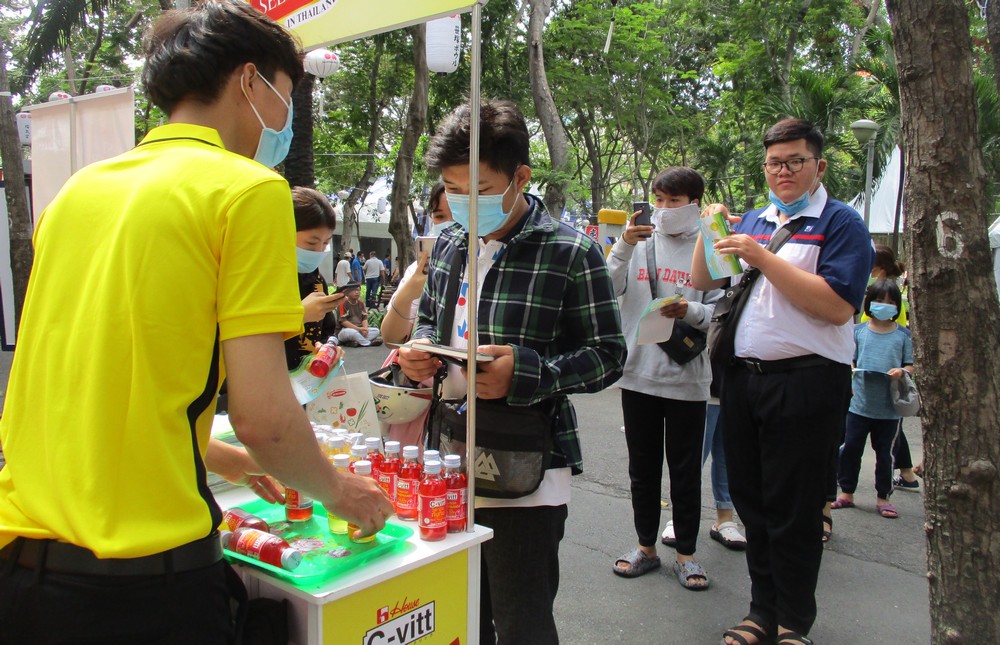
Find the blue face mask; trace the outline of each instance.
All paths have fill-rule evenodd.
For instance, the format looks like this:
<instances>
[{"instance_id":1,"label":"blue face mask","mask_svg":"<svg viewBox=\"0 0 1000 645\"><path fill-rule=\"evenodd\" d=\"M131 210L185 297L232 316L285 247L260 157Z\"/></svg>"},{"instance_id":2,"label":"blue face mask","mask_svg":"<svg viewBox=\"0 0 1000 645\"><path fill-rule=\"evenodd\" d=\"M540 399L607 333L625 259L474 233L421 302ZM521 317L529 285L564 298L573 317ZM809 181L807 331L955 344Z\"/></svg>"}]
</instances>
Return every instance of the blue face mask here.
<instances>
[{"instance_id":1,"label":"blue face mask","mask_svg":"<svg viewBox=\"0 0 1000 645\"><path fill-rule=\"evenodd\" d=\"M781 213L792 216L804 210L809 204L811 193L807 191L795 201L788 203L781 201L773 191L769 191L769 200Z\"/></svg>"},{"instance_id":2,"label":"blue face mask","mask_svg":"<svg viewBox=\"0 0 1000 645\"><path fill-rule=\"evenodd\" d=\"M448 227L454 224L455 222L451 220L447 220L449 221L444 221L433 224L428 233L429 236L437 237Z\"/></svg>"},{"instance_id":3,"label":"blue face mask","mask_svg":"<svg viewBox=\"0 0 1000 645\"><path fill-rule=\"evenodd\" d=\"M890 321L897 313L897 308L895 304L872 302L869 306L871 317L883 321Z\"/></svg>"},{"instance_id":4,"label":"blue face mask","mask_svg":"<svg viewBox=\"0 0 1000 645\"><path fill-rule=\"evenodd\" d=\"M330 247L323 251L313 251L296 247L297 265L299 273L310 273L318 269L322 261L330 255L331 251Z\"/></svg>"},{"instance_id":5,"label":"blue face mask","mask_svg":"<svg viewBox=\"0 0 1000 645\"><path fill-rule=\"evenodd\" d=\"M513 185L513 177L510 183L503 193L496 195L479 195L477 200L478 206L478 235L482 237L491 234L503 226L513 209L513 204L510 211L503 211L503 199ZM468 232L470 216L469 212L470 202L470 196L451 193L447 193L447 199L455 222L461 225Z\"/></svg>"},{"instance_id":6,"label":"blue face mask","mask_svg":"<svg viewBox=\"0 0 1000 645\"><path fill-rule=\"evenodd\" d=\"M269 168L273 168L282 162L288 153L293 135L292 128L293 111L291 102L287 103L269 81L258 73L258 77L272 90L287 109L286 123L280 132L266 126L256 107L250 101L250 105L263 128L254 158L259 163ZM241 77L241 89L249 102L249 99Z\"/></svg>"}]
</instances>

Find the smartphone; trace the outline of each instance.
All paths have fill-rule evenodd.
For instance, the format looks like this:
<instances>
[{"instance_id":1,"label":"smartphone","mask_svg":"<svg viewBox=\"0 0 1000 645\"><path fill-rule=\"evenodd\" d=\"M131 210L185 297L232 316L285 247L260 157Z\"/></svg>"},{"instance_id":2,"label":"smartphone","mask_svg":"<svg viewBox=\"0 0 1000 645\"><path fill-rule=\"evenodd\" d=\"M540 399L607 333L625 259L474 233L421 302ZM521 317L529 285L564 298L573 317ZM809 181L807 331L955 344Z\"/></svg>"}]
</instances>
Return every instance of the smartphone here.
<instances>
[{"instance_id":1,"label":"smartphone","mask_svg":"<svg viewBox=\"0 0 1000 645\"><path fill-rule=\"evenodd\" d=\"M418 256L425 252L430 255L437 240L437 237L433 236L419 236L417 239L417 252Z\"/></svg>"},{"instance_id":2,"label":"smartphone","mask_svg":"<svg viewBox=\"0 0 1000 645\"><path fill-rule=\"evenodd\" d=\"M633 212L639 212L635 219L635 225L650 226L651 224L651 211L649 202L633 202Z\"/></svg>"}]
</instances>

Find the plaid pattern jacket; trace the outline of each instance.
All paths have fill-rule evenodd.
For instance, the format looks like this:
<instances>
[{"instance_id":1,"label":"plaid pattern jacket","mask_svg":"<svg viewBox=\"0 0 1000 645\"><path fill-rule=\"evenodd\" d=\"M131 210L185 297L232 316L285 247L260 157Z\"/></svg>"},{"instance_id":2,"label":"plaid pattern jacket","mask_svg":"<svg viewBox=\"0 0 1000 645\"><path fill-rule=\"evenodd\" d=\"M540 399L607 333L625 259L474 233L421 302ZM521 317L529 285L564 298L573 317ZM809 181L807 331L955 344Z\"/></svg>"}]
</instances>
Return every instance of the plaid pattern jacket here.
<instances>
[{"instance_id":1,"label":"plaid pattern jacket","mask_svg":"<svg viewBox=\"0 0 1000 645\"><path fill-rule=\"evenodd\" d=\"M553 467L570 466L574 475L582 471L582 453L575 412L567 394L579 392L597 392L616 382L622 374L627 354L618 305L602 251L596 242L550 217L539 199L526 194L530 207L521 231L516 233L488 273L479 295L478 314L479 344L511 345L515 362L513 381L506 402L511 405L530 405L548 399L555 399ZM450 270L465 271L469 251L468 234L456 225L442 232L431 259L414 338L428 337L434 342L450 344L451 331L437 329L446 307L456 305L445 301Z\"/></svg>"}]
</instances>

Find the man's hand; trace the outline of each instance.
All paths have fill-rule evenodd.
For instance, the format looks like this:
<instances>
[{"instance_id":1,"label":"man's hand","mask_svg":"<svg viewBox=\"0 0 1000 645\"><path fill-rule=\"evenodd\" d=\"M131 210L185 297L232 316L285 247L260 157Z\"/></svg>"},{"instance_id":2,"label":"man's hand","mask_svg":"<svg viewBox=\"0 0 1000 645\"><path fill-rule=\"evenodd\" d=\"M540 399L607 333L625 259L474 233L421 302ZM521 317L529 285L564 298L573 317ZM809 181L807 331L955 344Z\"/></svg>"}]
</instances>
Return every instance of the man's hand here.
<instances>
[{"instance_id":1,"label":"man's hand","mask_svg":"<svg viewBox=\"0 0 1000 645\"><path fill-rule=\"evenodd\" d=\"M337 306L337 302L345 297L340 293L329 295L325 295L319 292L312 292L303 299L302 303L304 310L304 320L306 323L317 322L323 319L326 314L334 310Z\"/></svg>"},{"instance_id":2,"label":"man's hand","mask_svg":"<svg viewBox=\"0 0 1000 645\"><path fill-rule=\"evenodd\" d=\"M322 500L324 507L337 516L358 526L359 530L353 535L356 539L375 534L384 527L386 519L394 513L394 506L385 493L374 479L347 473L340 473L336 497L332 500Z\"/></svg>"},{"instance_id":3,"label":"man's hand","mask_svg":"<svg viewBox=\"0 0 1000 645\"><path fill-rule=\"evenodd\" d=\"M413 382L421 382L428 378L433 377L442 364L440 360L430 353L411 348L399 348L398 357L398 362L405 375ZM430 344L429 340L424 338L411 341L412 345L423 344Z\"/></svg>"},{"instance_id":4,"label":"man's hand","mask_svg":"<svg viewBox=\"0 0 1000 645\"><path fill-rule=\"evenodd\" d=\"M666 318L677 319L683 318L686 314L688 309L688 302L683 298L679 300L661 308L660 312L662 316Z\"/></svg>"},{"instance_id":5,"label":"man's hand","mask_svg":"<svg viewBox=\"0 0 1000 645\"><path fill-rule=\"evenodd\" d=\"M509 394L513 380L514 368L513 348L508 345L486 345L478 347L478 351L495 357L494 361L481 363L475 376L476 380L477 397L483 399L503 399Z\"/></svg>"},{"instance_id":6,"label":"man's hand","mask_svg":"<svg viewBox=\"0 0 1000 645\"><path fill-rule=\"evenodd\" d=\"M772 253L750 236L745 234L737 234L727 236L715 242L713 247L722 254L734 254L751 266L763 269L763 265Z\"/></svg>"},{"instance_id":7,"label":"man's hand","mask_svg":"<svg viewBox=\"0 0 1000 645\"><path fill-rule=\"evenodd\" d=\"M635 247L638 241L648 239L653 233L656 227L652 226L635 225L635 218L641 213L637 210L631 218L629 225L621 236L627 243Z\"/></svg>"},{"instance_id":8,"label":"man's hand","mask_svg":"<svg viewBox=\"0 0 1000 645\"><path fill-rule=\"evenodd\" d=\"M701 214L701 218L709 217L716 213L721 213L724 215L731 225L742 221L742 217L740 216L731 215L727 207L723 204L717 203L706 205Z\"/></svg>"},{"instance_id":9,"label":"man's hand","mask_svg":"<svg viewBox=\"0 0 1000 645\"><path fill-rule=\"evenodd\" d=\"M232 484L247 487L264 500L274 504L283 504L285 500L283 488L272 478L266 475L260 467L244 448L213 439L209 443L205 459L207 468Z\"/></svg>"}]
</instances>

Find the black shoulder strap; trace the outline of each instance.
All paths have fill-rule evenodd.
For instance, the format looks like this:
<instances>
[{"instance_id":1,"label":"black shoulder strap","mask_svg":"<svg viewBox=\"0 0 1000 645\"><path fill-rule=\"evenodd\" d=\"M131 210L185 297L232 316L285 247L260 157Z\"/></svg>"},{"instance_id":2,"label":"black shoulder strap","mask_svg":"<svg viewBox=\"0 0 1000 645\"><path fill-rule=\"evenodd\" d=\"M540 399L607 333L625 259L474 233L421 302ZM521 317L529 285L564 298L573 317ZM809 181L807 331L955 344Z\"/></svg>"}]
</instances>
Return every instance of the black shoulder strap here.
<instances>
[{"instance_id":1,"label":"black shoulder strap","mask_svg":"<svg viewBox=\"0 0 1000 645\"><path fill-rule=\"evenodd\" d=\"M765 248L772 253L777 253L780 248L802 227L805 222L806 217L800 217L788 221L784 226L776 230L771 239ZM751 286L761 273L757 267L752 267L745 272L740 284L742 289L738 297L747 298Z\"/></svg>"},{"instance_id":2,"label":"black shoulder strap","mask_svg":"<svg viewBox=\"0 0 1000 645\"><path fill-rule=\"evenodd\" d=\"M451 330L454 323L455 309L457 305L461 279L464 269L466 253L459 250L454 255L454 259L449 271L448 280L443 303L443 315L437 327L439 336L438 343L445 345L451 345ZM448 337L441 337L441 333L448 334Z\"/></svg>"},{"instance_id":3,"label":"black shoulder strap","mask_svg":"<svg viewBox=\"0 0 1000 645\"><path fill-rule=\"evenodd\" d=\"M647 264L647 269L652 300L657 299L657 289L658 279L655 254L655 240L651 237L644 242Z\"/></svg>"}]
</instances>

